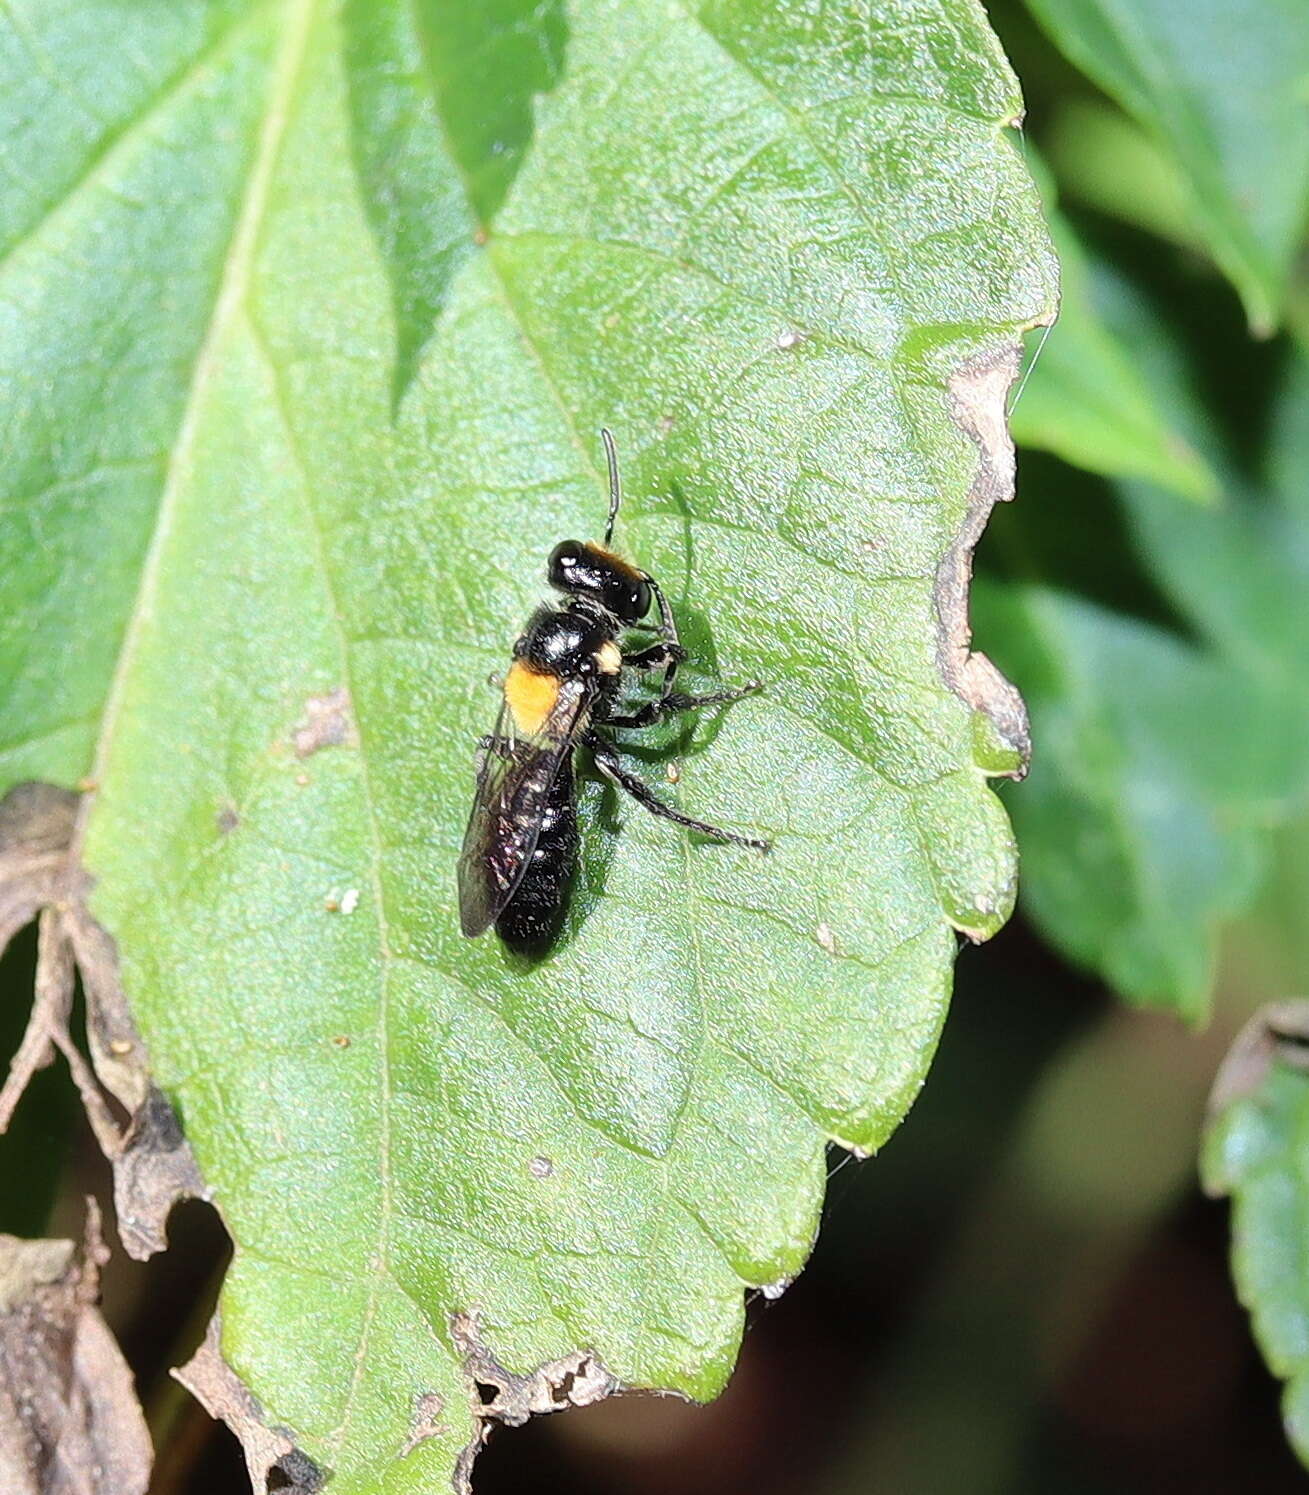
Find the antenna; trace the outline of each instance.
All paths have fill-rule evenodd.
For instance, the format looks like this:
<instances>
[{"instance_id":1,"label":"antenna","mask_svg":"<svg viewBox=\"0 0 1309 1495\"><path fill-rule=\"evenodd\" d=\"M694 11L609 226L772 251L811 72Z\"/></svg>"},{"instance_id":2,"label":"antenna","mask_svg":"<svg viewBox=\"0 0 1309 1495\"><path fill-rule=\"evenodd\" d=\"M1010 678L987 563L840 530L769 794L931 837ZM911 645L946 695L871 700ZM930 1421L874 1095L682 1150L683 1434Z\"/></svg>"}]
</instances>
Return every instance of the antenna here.
<instances>
[{"instance_id":1,"label":"antenna","mask_svg":"<svg viewBox=\"0 0 1309 1495\"><path fill-rule=\"evenodd\" d=\"M608 518L604 538L604 544L606 548L610 545L615 522L622 498L616 449L613 437L608 428L602 428L600 432L605 449L608 467L610 498Z\"/></svg>"}]
</instances>

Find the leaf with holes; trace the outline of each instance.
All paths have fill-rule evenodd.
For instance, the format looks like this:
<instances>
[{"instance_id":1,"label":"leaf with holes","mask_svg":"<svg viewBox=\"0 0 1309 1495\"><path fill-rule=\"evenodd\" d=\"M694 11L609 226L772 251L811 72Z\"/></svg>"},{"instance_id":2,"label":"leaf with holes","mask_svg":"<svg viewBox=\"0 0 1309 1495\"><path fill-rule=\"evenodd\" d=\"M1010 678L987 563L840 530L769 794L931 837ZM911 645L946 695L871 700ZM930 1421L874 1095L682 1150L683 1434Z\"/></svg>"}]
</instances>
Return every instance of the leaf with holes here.
<instances>
[{"instance_id":1,"label":"leaf with holes","mask_svg":"<svg viewBox=\"0 0 1309 1495\"><path fill-rule=\"evenodd\" d=\"M1021 703L967 640L968 551L1013 476L1002 412L1022 330L1051 315L1054 272L1028 179L1004 133L1021 109L1014 82L972 0L891 0L791 11L749 0L634 7L623 0L266 4L181 0L147 19L100 0L68 0L0 20L5 128L0 373L6 388L0 627L2 776L90 784L75 844L95 882L91 908L117 941L132 1012L236 1244L220 1322L189 1376L243 1433L253 1467L331 1471L334 1492L427 1490L468 1467L483 1425L631 1384L710 1397L731 1370L746 1286L785 1280L803 1265L818 1217L825 1140L879 1147L920 1086L944 1016L957 930L981 939L1001 925L1014 897L1014 847L987 775L1017 770L1025 747ZM559 948L531 969L458 932L452 875L472 791L474 745L496 711L487 683L541 590L544 552L603 521L602 423L616 431L630 497L616 538L670 593L701 680L765 679L764 693L653 744L637 766L677 803L774 838L770 859L693 839L584 781L582 875Z\"/></svg>"}]
</instances>

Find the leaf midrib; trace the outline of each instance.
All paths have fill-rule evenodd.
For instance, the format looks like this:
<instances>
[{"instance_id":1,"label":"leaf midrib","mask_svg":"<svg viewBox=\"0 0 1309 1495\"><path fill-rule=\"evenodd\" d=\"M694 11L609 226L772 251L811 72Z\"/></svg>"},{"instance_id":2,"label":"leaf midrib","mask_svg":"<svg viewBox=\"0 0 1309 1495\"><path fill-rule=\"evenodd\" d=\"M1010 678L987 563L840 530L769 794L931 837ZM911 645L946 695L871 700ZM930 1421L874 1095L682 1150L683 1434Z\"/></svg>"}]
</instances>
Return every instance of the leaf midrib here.
<instances>
[{"instance_id":1,"label":"leaf midrib","mask_svg":"<svg viewBox=\"0 0 1309 1495\"><path fill-rule=\"evenodd\" d=\"M155 519L103 709L89 776L93 785L100 785L113 747L129 677L156 594L165 550L191 469L191 459L207 394L231 320L245 303L254 255L263 225L271 181L302 72L319 0L285 0L282 18L283 38L271 68L267 103L245 189L223 261L213 308L194 364L177 436L170 451ZM96 792L83 797L70 853L80 858Z\"/></svg>"}]
</instances>

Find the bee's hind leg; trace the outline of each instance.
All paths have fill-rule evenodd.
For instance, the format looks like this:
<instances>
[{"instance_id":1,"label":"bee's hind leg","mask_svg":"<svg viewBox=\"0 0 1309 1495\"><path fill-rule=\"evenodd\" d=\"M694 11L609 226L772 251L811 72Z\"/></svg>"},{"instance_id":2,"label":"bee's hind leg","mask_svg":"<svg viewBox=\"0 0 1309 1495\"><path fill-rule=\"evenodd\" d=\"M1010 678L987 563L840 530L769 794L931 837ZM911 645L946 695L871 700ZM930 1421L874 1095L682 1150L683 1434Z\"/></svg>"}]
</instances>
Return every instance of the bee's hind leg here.
<instances>
[{"instance_id":1,"label":"bee's hind leg","mask_svg":"<svg viewBox=\"0 0 1309 1495\"><path fill-rule=\"evenodd\" d=\"M586 734L583 741L589 749L598 770L652 814L712 838L766 852L771 849L771 843L764 839L745 836L687 816L657 798L642 780L622 767L618 752L612 743L593 731Z\"/></svg>"},{"instance_id":2,"label":"bee's hind leg","mask_svg":"<svg viewBox=\"0 0 1309 1495\"><path fill-rule=\"evenodd\" d=\"M604 725L609 727L638 728L648 726L664 718L700 707L734 702L761 689L763 681L750 681L740 687L693 695L670 693L661 696L630 714L604 717Z\"/></svg>"}]
</instances>

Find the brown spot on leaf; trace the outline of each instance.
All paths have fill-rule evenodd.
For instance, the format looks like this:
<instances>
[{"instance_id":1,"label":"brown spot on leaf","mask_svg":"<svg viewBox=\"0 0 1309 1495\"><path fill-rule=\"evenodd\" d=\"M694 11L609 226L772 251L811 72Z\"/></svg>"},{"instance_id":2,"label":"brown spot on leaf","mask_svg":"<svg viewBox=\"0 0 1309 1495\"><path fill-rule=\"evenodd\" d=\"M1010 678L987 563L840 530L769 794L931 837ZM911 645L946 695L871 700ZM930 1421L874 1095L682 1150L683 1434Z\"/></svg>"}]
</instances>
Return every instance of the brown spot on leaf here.
<instances>
[{"instance_id":1,"label":"brown spot on leaf","mask_svg":"<svg viewBox=\"0 0 1309 1495\"><path fill-rule=\"evenodd\" d=\"M229 803L221 806L218 811L216 817L217 827L221 835L228 835L238 827L240 823L239 816L235 807Z\"/></svg>"},{"instance_id":2,"label":"brown spot on leaf","mask_svg":"<svg viewBox=\"0 0 1309 1495\"><path fill-rule=\"evenodd\" d=\"M134 1391L132 1374L97 1309L98 1269L107 1256L100 1233L99 1210L89 1199L86 1234L81 1251L70 1240L23 1240L0 1234L0 1489L7 1495L83 1495L87 1492L112 1491L114 1495L142 1495L149 1483L152 1459L150 1440Z\"/></svg>"},{"instance_id":3,"label":"brown spot on leaf","mask_svg":"<svg viewBox=\"0 0 1309 1495\"><path fill-rule=\"evenodd\" d=\"M421 1393L415 1397L408 1438L403 1446L401 1456L407 1456L424 1440L438 1435L441 1431L440 1418L444 1408L444 1399L437 1392Z\"/></svg>"},{"instance_id":4,"label":"brown spot on leaf","mask_svg":"<svg viewBox=\"0 0 1309 1495\"><path fill-rule=\"evenodd\" d=\"M1019 368L1020 347L1014 344L970 361L956 373L949 383L952 418L977 446L979 461L964 521L938 568L934 589L938 626L937 662L947 686L977 711L987 715L1004 744L1019 756L1020 764L1009 776L1022 778L1030 755L1030 731L1026 708L1021 696L984 654L972 651L968 608L973 553L995 503L1012 499L1014 492L1015 458L1007 423L1006 396Z\"/></svg>"},{"instance_id":5,"label":"brown spot on leaf","mask_svg":"<svg viewBox=\"0 0 1309 1495\"><path fill-rule=\"evenodd\" d=\"M1207 1103L1207 1117L1210 1122L1236 1102L1258 1090L1277 1061L1299 1069L1309 1069L1309 999L1292 999L1264 1005L1242 1026L1216 1073Z\"/></svg>"},{"instance_id":6,"label":"brown spot on leaf","mask_svg":"<svg viewBox=\"0 0 1309 1495\"><path fill-rule=\"evenodd\" d=\"M276 1489L291 1495L315 1495L324 1488L328 1476L300 1449L287 1429L268 1424L260 1404L223 1358L221 1351L221 1319L215 1312L200 1347L186 1364L173 1370L172 1375L187 1388L214 1418L224 1421L241 1443L254 1492Z\"/></svg>"},{"instance_id":7,"label":"brown spot on leaf","mask_svg":"<svg viewBox=\"0 0 1309 1495\"><path fill-rule=\"evenodd\" d=\"M349 693L344 686L323 695L309 697L305 704L305 715L292 731L292 743L296 756L303 759L326 747L333 746L353 746L357 742Z\"/></svg>"},{"instance_id":8,"label":"brown spot on leaf","mask_svg":"<svg viewBox=\"0 0 1309 1495\"><path fill-rule=\"evenodd\" d=\"M472 1387L472 1409L478 1421L478 1433L460 1455L454 1478L455 1495L470 1495L472 1465L494 1422L520 1426L532 1415L559 1411L571 1406L585 1406L601 1400L617 1391L621 1385L591 1350L577 1350L524 1375L511 1372L500 1365L480 1336L476 1314L455 1314L451 1320L451 1336Z\"/></svg>"}]
</instances>

